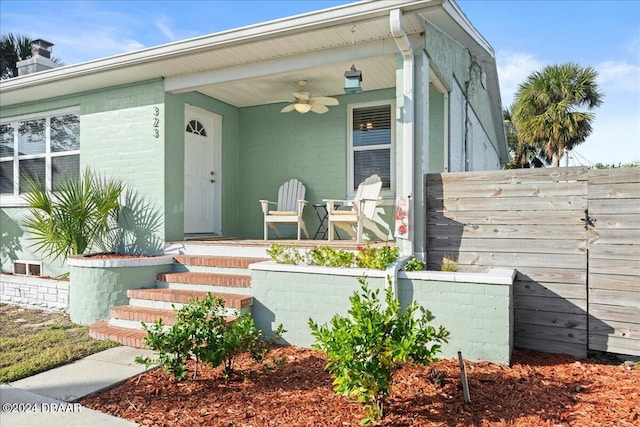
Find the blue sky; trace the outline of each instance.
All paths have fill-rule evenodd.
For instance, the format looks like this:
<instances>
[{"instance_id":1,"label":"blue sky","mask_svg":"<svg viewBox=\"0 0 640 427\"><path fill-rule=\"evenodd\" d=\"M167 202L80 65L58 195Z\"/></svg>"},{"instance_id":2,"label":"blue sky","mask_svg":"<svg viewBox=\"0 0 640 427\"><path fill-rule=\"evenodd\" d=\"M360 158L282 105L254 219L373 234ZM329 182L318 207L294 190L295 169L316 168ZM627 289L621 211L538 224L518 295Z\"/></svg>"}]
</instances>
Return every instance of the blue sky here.
<instances>
[{"instance_id":1,"label":"blue sky","mask_svg":"<svg viewBox=\"0 0 640 427\"><path fill-rule=\"evenodd\" d=\"M599 73L599 87L605 94L603 105L597 109L593 133L586 142L578 147L570 164L611 163L640 161L640 1L554 0L458 0L459 5L474 25L496 50L503 106L510 105L518 85L531 73L547 65L571 62L594 67ZM343 4L350 1L204 1L133 0L125 1L46 1L0 0L0 33L11 32L55 42L54 54L67 65L188 38Z\"/></svg>"}]
</instances>

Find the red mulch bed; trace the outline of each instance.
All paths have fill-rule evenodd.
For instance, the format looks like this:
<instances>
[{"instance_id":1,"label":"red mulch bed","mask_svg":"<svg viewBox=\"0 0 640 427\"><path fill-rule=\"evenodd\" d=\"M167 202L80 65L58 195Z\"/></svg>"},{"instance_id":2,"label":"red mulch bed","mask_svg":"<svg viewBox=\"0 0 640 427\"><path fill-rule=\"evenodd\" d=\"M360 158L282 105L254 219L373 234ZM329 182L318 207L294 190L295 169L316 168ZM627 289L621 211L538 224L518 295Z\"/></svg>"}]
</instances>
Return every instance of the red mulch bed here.
<instances>
[{"instance_id":1,"label":"red mulch bed","mask_svg":"<svg viewBox=\"0 0 640 427\"><path fill-rule=\"evenodd\" d=\"M595 426L640 426L640 366L630 363L604 364L575 359L571 356L520 350L514 350L512 368L484 362L466 364L472 403L464 404L458 360L446 360L427 367L407 366L396 374L394 390L381 425L386 426ZM364 415L361 405L332 392L332 380L324 370L325 360L322 353L311 350L285 346L275 348L264 365L253 365L243 358L237 366L240 376L226 385L220 375L220 370L204 368L196 380L178 382L158 368L104 392L81 399L82 405L148 426L222 426L226 427L297 426L358 426ZM444 385L438 384L439 372L444 380ZM273 362L282 359L286 362L279 366Z\"/></svg>"}]
</instances>

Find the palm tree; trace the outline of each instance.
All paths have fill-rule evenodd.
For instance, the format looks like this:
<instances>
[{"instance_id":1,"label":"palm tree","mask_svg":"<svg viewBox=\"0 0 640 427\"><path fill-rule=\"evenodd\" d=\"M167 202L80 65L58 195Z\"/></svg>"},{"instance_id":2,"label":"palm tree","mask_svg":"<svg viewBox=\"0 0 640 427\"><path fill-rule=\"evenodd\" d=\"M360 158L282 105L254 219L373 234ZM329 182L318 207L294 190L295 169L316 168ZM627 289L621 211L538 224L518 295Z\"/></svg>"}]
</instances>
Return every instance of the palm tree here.
<instances>
[{"instance_id":1,"label":"palm tree","mask_svg":"<svg viewBox=\"0 0 640 427\"><path fill-rule=\"evenodd\" d=\"M513 105L503 110L504 127L507 139L507 143L511 157L510 161L505 165L505 169L531 168L538 167L544 167L546 163L545 156L541 151L539 147L531 144L524 143L519 138L512 117Z\"/></svg>"},{"instance_id":2,"label":"palm tree","mask_svg":"<svg viewBox=\"0 0 640 427\"><path fill-rule=\"evenodd\" d=\"M31 57L31 45L32 41L29 37L22 35L15 35L12 33L8 33L0 35L0 79L6 79L18 76L17 62Z\"/></svg>"},{"instance_id":3,"label":"palm tree","mask_svg":"<svg viewBox=\"0 0 640 427\"><path fill-rule=\"evenodd\" d=\"M119 200L125 186L119 180L102 178L92 173L87 169L80 179L67 175L58 185L53 196L38 180L26 176L28 191L22 195L28 206L28 212L23 225L32 233L33 246L45 255L54 259L60 258L64 261L71 255L81 254L97 246L102 247L105 239L116 225L118 214L121 208Z\"/></svg>"},{"instance_id":4,"label":"palm tree","mask_svg":"<svg viewBox=\"0 0 640 427\"><path fill-rule=\"evenodd\" d=\"M557 167L564 152L585 141L592 131L592 123L596 115L591 112L579 111L578 108L585 107L590 110L602 104L603 93L599 92L596 81L597 73L592 67L583 67L573 63L547 66L540 71L533 72L519 87L513 109L513 119L519 140L526 144L538 146L550 160L553 167Z\"/></svg>"},{"instance_id":5,"label":"palm tree","mask_svg":"<svg viewBox=\"0 0 640 427\"><path fill-rule=\"evenodd\" d=\"M18 76L17 62L30 58L32 54L31 46L33 41L30 37L22 35L15 35L12 33L0 34L0 80L7 79ZM62 65L62 63L58 58L52 57L51 59L54 63Z\"/></svg>"}]
</instances>

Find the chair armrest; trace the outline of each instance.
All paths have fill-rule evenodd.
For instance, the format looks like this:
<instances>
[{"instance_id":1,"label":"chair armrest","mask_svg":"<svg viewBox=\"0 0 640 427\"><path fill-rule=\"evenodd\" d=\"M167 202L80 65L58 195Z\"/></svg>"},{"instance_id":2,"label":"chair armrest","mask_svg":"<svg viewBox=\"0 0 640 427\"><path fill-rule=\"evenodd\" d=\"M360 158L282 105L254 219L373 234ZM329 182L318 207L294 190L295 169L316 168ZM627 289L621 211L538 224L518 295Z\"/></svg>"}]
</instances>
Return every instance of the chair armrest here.
<instances>
[{"instance_id":1,"label":"chair armrest","mask_svg":"<svg viewBox=\"0 0 640 427\"><path fill-rule=\"evenodd\" d=\"M382 198L371 199L364 198L360 199L358 204L356 204L355 201L353 203L354 207L359 213L361 212L365 202L375 202L377 207L377 205L382 201Z\"/></svg>"},{"instance_id":2,"label":"chair armrest","mask_svg":"<svg viewBox=\"0 0 640 427\"><path fill-rule=\"evenodd\" d=\"M306 200L298 200L298 216L301 217L303 213L303 210L306 205L309 202Z\"/></svg>"},{"instance_id":3,"label":"chair armrest","mask_svg":"<svg viewBox=\"0 0 640 427\"><path fill-rule=\"evenodd\" d=\"M266 200L259 200L262 206L262 210L265 216L266 215L268 214L268 205L271 204L276 205L277 207L277 203Z\"/></svg>"}]
</instances>

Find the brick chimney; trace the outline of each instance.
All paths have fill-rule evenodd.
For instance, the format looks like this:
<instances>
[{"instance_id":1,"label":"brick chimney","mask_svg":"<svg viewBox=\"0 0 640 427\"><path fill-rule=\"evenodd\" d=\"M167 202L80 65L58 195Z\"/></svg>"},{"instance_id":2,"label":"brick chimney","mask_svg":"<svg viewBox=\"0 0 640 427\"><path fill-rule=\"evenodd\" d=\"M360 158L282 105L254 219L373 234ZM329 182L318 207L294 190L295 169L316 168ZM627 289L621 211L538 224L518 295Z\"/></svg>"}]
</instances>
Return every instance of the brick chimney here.
<instances>
[{"instance_id":1,"label":"brick chimney","mask_svg":"<svg viewBox=\"0 0 640 427\"><path fill-rule=\"evenodd\" d=\"M51 59L51 52L54 45L51 43L42 39L37 39L32 41L31 48L32 55L30 58L17 62L18 75L21 76L58 67L61 65L54 63Z\"/></svg>"}]
</instances>

